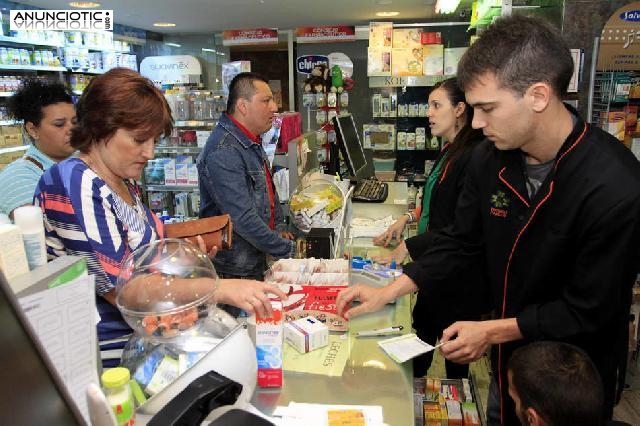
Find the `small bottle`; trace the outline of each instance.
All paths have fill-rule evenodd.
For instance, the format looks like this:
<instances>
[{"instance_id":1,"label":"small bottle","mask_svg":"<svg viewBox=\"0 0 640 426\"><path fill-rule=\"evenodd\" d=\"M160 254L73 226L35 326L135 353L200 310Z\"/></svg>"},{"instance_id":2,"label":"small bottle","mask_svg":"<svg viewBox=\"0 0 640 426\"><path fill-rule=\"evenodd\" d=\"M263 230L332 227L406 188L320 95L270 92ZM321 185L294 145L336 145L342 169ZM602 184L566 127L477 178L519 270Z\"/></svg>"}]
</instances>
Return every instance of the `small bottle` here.
<instances>
[{"instance_id":1,"label":"small bottle","mask_svg":"<svg viewBox=\"0 0 640 426\"><path fill-rule=\"evenodd\" d=\"M417 189L415 186L411 185L408 189L408 197L407 201L409 210L414 210L416 206L416 201Z\"/></svg>"},{"instance_id":2,"label":"small bottle","mask_svg":"<svg viewBox=\"0 0 640 426\"><path fill-rule=\"evenodd\" d=\"M46 264L47 260L43 216L40 207L32 206L22 206L17 208L13 211L14 219L14 223L20 228L30 270Z\"/></svg>"},{"instance_id":3,"label":"small bottle","mask_svg":"<svg viewBox=\"0 0 640 426\"><path fill-rule=\"evenodd\" d=\"M422 206L423 194L423 187L422 186L418 188L418 190L416 198L416 207L420 207Z\"/></svg>"},{"instance_id":4,"label":"small bottle","mask_svg":"<svg viewBox=\"0 0 640 426\"><path fill-rule=\"evenodd\" d=\"M161 217L160 215L160 219L163 223L167 223L171 218L167 210L163 210L162 213Z\"/></svg>"},{"instance_id":5,"label":"small bottle","mask_svg":"<svg viewBox=\"0 0 640 426\"><path fill-rule=\"evenodd\" d=\"M117 367L106 370L102 375L101 380L105 395L115 414L118 426L135 426L135 408L133 394L129 385L130 376L129 369L122 367Z\"/></svg>"}]
</instances>

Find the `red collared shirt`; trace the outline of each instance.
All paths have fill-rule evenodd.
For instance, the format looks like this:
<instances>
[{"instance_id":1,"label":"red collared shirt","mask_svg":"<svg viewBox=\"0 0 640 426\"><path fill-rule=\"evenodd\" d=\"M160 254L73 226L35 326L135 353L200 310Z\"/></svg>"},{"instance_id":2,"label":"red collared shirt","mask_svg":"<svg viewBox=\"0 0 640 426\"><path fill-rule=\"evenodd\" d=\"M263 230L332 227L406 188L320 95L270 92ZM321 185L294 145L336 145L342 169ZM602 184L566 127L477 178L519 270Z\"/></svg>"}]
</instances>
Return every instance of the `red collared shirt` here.
<instances>
[{"instance_id":1,"label":"red collared shirt","mask_svg":"<svg viewBox=\"0 0 640 426\"><path fill-rule=\"evenodd\" d=\"M275 222L275 201L274 188L271 174L268 166L266 161L263 163L265 172L266 182L270 206L270 214L269 225L270 229L274 230L276 229ZM251 132L231 115L227 113L227 117L251 140L256 144L262 145L262 141L259 135L257 136Z\"/></svg>"}]
</instances>

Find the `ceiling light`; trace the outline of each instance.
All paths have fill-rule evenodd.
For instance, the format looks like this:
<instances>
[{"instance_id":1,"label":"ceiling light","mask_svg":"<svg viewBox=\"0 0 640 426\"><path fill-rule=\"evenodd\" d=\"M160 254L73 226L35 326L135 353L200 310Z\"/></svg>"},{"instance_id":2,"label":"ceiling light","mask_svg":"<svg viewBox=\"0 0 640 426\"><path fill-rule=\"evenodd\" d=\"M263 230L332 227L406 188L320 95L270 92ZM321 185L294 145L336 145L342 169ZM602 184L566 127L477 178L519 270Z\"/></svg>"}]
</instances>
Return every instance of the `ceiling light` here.
<instances>
[{"instance_id":1,"label":"ceiling light","mask_svg":"<svg viewBox=\"0 0 640 426\"><path fill-rule=\"evenodd\" d=\"M398 16L399 14L399 12L395 11L387 11L389 12L384 11L382 12L378 12L377 11L376 16L381 17L391 17Z\"/></svg>"},{"instance_id":2,"label":"ceiling light","mask_svg":"<svg viewBox=\"0 0 640 426\"><path fill-rule=\"evenodd\" d=\"M175 23L165 22L155 22L153 25L153 26L158 27L175 27L176 25Z\"/></svg>"},{"instance_id":3,"label":"ceiling light","mask_svg":"<svg viewBox=\"0 0 640 426\"><path fill-rule=\"evenodd\" d=\"M378 5L387 5L392 3L392 0L377 0L374 2Z\"/></svg>"},{"instance_id":4,"label":"ceiling light","mask_svg":"<svg viewBox=\"0 0 640 426\"><path fill-rule=\"evenodd\" d=\"M435 7L435 12L442 14L449 14L454 12L457 8L461 0L437 0Z\"/></svg>"},{"instance_id":5,"label":"ceiling light","mask_svg":"<svg viewBox=\"0 0 640 426\"><path fill-rule=\"evenodd\" d=\"M174 43L170 42L165 42L164 44L168 46L177 47L181 47L181 44Z\"/></svg>"},{"instance_id":6,"label":"ceiling light","mask_svg":"<svg viewBox=\"0 0 640 426\"><path fill-rule=\"evenodd\" d=\"M73 2L68 2L69 6L79 8L96 8L101 6L101 4L96 2L82 1L75 1Z\"/></svg>"},{"instance_id":7,"label":"ceiling light","mask_svg":"<svg viewBox=\"0 0 640 426\"><path fill-rule=\"evenodd\" d=\"M205 48L201 48L201 51L205 52L209 52L216 53L216 50L215 49Z\"/></svg>"}]
</instances>

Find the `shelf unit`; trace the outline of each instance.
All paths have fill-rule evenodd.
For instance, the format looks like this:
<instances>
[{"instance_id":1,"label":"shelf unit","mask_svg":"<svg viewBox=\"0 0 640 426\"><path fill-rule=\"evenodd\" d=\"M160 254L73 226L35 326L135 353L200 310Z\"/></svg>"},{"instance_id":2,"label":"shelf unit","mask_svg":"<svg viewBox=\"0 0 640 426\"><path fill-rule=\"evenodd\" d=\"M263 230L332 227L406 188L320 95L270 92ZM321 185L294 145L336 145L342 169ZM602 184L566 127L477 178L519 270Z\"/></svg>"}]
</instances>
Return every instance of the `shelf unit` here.
<instances>
[{"instance_id":1,"label":"shelf unit","mask_svg":"<svg viewBox=\"0 0 640 426\"><path fill-rule=\"evenodd\" d=\"M609 132L630 146L631 142L630 138L638 136L638 111L640 107L640 94L638 89L640 85L640 72L634 71L596 71L593 80L593 86L590 122Z\"/></svg>"},{"instance_id":2,"label":"shelf unit","mask_svg":"<svg viewBox=\"0 0 640 426\"><path fill-rule=\"evenodd\" d=\"M58 65L53 66L51 65L11 64L0 64L0 72L5 71L9 71L17 73L12 77L6 77L11 80L7 82L12 87L18 86L17 80L27 75L37 75L41 73L57 73L56 78L62 80L63 74L68 69ZM0 36L0 48L19 49L29 48L29 50L36 50L39 48L54 48L58 51L62 45L60 43L44 40L28 40L19 38L4 36ZM2 161L5 165L11 162L24 151L28 150L29 144L13 146L4 146L4 135L2 135L3 140L0 144L0 156L3 157ZM0 93L0 99L6 99L10 97L14 94L14 90L7 90L4 81ZM0 126L21 125L21 123L13 120L4 119L0 121Z\"/></svg>"},{"instance_id":3,"label":"shelf unit","mask_svg":"<svg viewBox=\"0 0 640 426\"><path fill-rule=\"evenodd\" d=\"M378 150L374 148L374 164L376 157L382 160L391 158L395 155L395 180L422 183L430 168L425 162L434 161L440 150L440 140L437 147L430 146L431 136L425 110L428 103L428 97L431 87L437 83L452 76L436 76L375 77L369 77L369 84L372 94L380 94L387 107L380 109L387 112L383 115L373 114L374 124L393 124L395 128L394 148ZM397 141L403 139L401 135L416 133L416 128L424 128L425 135L424 148L413 143L409 145ZM391 105L391 98L396 100L395 105ZM398 116L400 110L407 111L406 115L402 113ZM411 140L416 140L415 136L411 136ZM406 109L400 105L407 105Z\"/></svg>"},{"instance_id":4,"label":"shelf unit","mask_svg":"<svg viewBox=\"0 0 640 426\"><path fill-rule=\"evenodd\" d=\"M142 182L143 198L154 212L167 211L171 216L180 215L187 217L197 216L199 209L199 191L195 161L210 133L217 123L217 118L226 107L226 100L219 92L208 90L190 90L165 94L173 112L174 118L174 130L172 135L155 147L155 159L147 163ZM202 114L209 119L193 119ZM189 183L183 184L185 177ZM169 183L165 183L169 174Z\"/></svg>"},{"instance_id":5,"label":"shelf unit","mask_svg":"<svg viewBox=\"0 0 640 426\"><path fill-rule=\"evenodd\" d=\"M83 92L74 87L71 76L79 74L101 74L106 71L102 69L87 69L69 68L61 64L53 65L49 64L45 65L37 65L14 62L21 61L26 61L26 57L21 53L17 59L13 59L12 63L0 63L0 73L7 71L7 81L3 81L0 93L0 100L10 97L14 94L14 90L7 90L17 88L19 80L28 76L54 73L56 79L64 81L66 75L70 76L69 82L74 94L79 95ZM9 52L5 52L1 49L25 49L29 51L29 61L33 60L33 52L43 51L43 52L55 50L54 57L62 58L63 49L70 47L81 47L93 52L105 52L130 53L129 49L117 49L106 46L90 46L66 45L61 34L50 32L39 32L40 36L47 37L51 35L50 39L27 39L23 37L0 36L0 60L7 62L9 57ZM28 145L3 147L3 140L0 144L0 154L4 157L3 161L12 161L16 152L27 150ZM10 120L0 120L0 126L20 124ZM17 50L11 51L14 55Z\"/></svg>"}]
</instances>

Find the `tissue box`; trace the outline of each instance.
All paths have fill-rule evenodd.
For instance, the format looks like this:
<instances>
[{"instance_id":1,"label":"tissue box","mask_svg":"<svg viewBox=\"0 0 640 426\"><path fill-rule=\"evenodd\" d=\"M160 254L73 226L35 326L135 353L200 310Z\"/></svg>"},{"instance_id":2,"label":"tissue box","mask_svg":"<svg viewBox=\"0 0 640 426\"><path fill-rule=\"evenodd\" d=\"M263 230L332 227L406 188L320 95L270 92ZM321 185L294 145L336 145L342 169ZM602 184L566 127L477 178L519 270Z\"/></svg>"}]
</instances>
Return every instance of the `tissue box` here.
<instances>
[{"instance_id":1,"label":"tissue box","mask_svg":"<svg viewBox=\"0 0 640 426\"><path fill-rule=\"evenodd\" d=\"M284 329L284 339L301 353L306 353L318 348L325 347L328 343L328 330L327 326L312 316L308 316L285 324Z\"/></svg>"}]
</instances>

